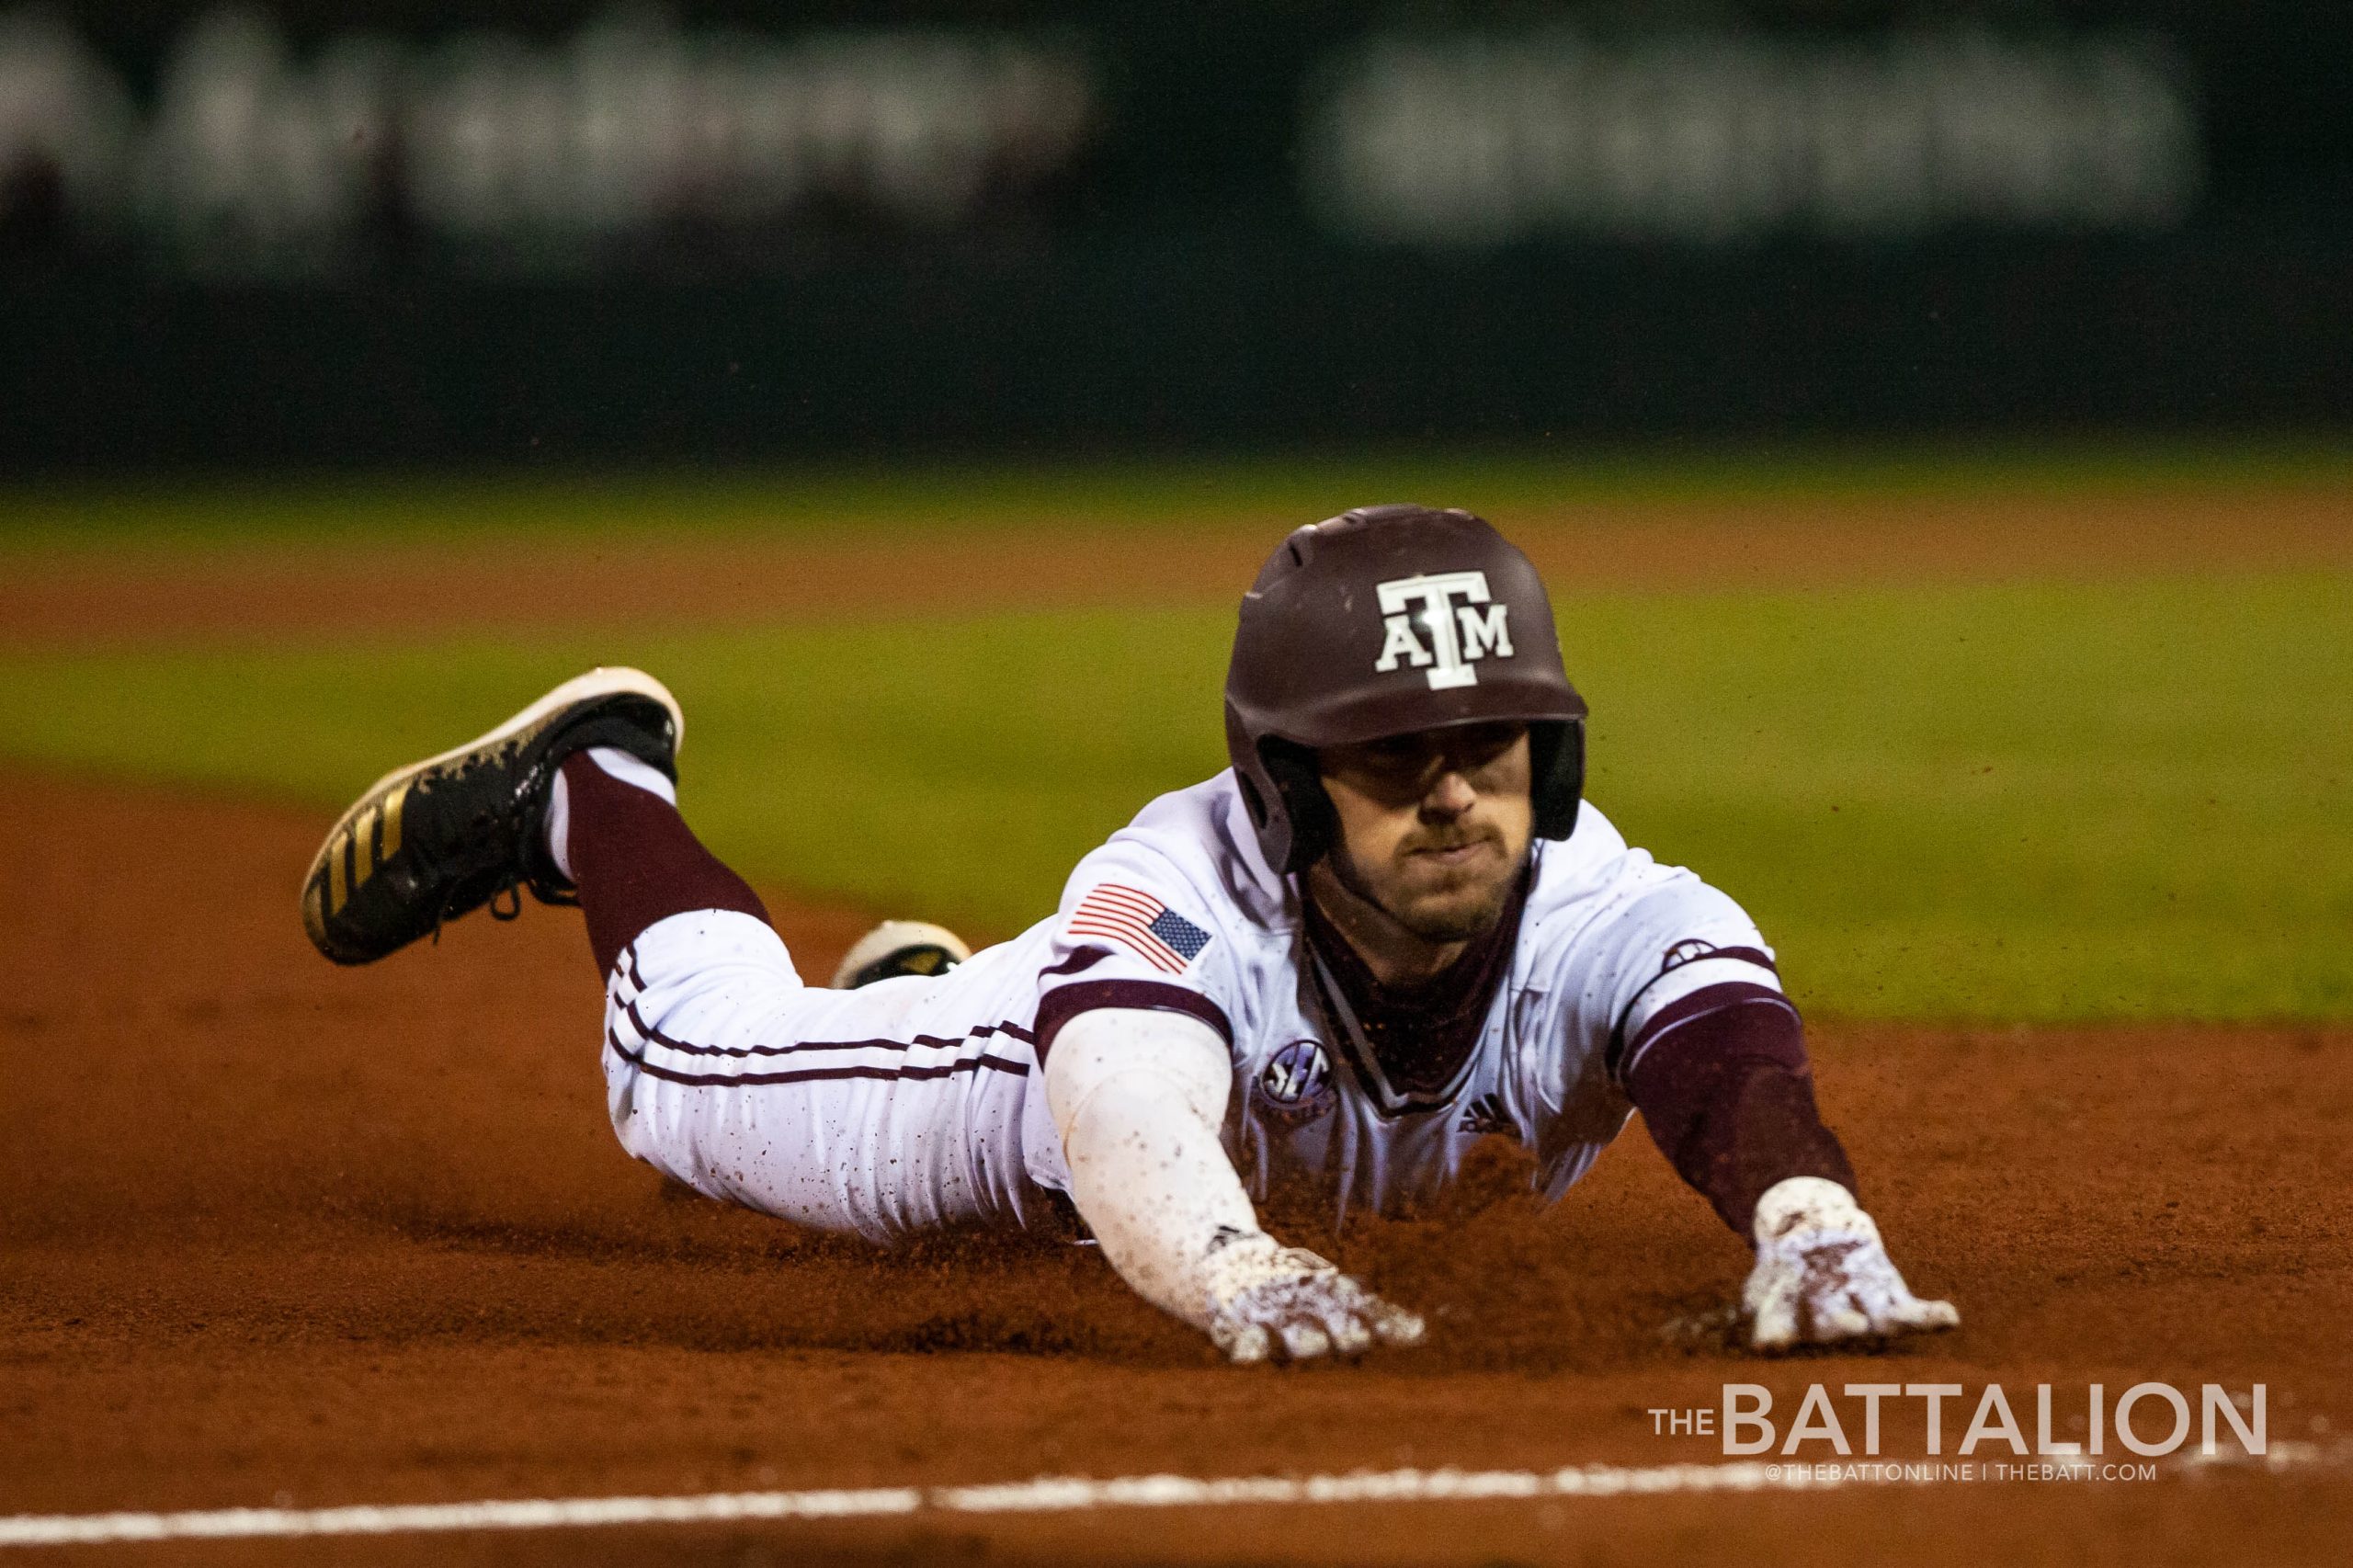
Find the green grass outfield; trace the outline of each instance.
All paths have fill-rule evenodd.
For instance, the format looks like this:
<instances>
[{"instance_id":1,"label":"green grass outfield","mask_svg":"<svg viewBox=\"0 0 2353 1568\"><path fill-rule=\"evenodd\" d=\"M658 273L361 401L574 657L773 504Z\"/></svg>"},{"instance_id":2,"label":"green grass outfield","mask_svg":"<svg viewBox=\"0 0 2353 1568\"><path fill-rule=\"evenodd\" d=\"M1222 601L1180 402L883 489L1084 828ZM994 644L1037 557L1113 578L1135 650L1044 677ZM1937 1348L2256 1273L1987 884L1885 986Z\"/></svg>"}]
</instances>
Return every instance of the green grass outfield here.
<instances>
[{"instance_id":1,"label":"green grass outfield","mask_svg":"<svg viewBox=\"0 0 2353 1568\"><path fill-rule=\"evenodd\" d=\"M2353 1004L2353 578L2320 574L2063 585L1847 587L1799 593L1595 596L1561 604L1570 669L1595 704L1593 798L1634 841L1701 871L1758 916L1803 1005L1847 1017L2015 1020L2347 1018ZM185 781L316 806L321 824L382 768L485 728L555 680L595 662L638 662L671 682L688 711L685 803L709 841L756 880L894 913L941 916L1002 936L1051 911L1069 866L1150 797L1222 766L1218 699L1231 611L1170 609L802 627L560 644L475 639L347 647L0 655L0 753L143 778Z\"/></svg>"},{"instance_id":2,"label":"green grass outfield","mask_svg":"<svg viewBox=\"0 0 2353 1568\"><path fill-rule=\"evenodd\" d=\"M784 470L674 471L605 474L388 475L365 473L194 481L172 475L142 483L0 484L0 565L21 552L217 550L248 554L342 540L418 543L596 537L828 538L870 530L892 537L1034 525L1119 523L1142 533L1229 524L1279 528L1328 513L1337 498L1439 498L1506 519L1554 506L1631 500L1648 505L1772 498L1893 500L1999 495L2230 494L2353 484L2353 448L2341 438L2184 438L2163 447L2100 440L1686 448L1673 445L1556 453L1508 447L1365 455L1308 452L1271 456L814 465Z\"/></svg>"}]
</instances>

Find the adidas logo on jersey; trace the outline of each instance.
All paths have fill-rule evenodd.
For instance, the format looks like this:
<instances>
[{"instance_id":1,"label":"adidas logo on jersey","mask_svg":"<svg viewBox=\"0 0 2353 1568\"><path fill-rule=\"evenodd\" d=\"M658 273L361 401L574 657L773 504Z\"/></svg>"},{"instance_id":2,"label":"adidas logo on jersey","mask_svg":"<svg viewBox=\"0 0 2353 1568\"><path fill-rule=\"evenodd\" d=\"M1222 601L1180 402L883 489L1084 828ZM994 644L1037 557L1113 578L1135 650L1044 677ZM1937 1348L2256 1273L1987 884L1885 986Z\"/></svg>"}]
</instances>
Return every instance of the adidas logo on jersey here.
<instances>
[{"instance_id":1,"label":"adidas logo on jersey","mask_svg":"<svg viewBox=\"0 0 2353 1568\"><path fill-rule=\"evenodd\" d=\"M1480 1135L1499 1134L1518 1140L1518 1129L1506 1110L1500 1093L1477 1097L1467 1108L1460 1125L1460 1131Z\"/></svg>"}]
</instances>

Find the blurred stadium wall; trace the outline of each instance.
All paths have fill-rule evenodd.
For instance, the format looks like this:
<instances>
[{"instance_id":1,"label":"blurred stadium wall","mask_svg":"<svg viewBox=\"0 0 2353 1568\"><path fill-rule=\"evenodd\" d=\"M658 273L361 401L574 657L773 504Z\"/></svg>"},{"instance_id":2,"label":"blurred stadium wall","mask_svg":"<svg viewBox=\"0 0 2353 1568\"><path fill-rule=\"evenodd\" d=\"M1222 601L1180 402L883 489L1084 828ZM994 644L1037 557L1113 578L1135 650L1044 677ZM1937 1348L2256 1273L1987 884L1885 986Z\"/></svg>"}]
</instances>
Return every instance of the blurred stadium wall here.
<instances>
[{"instance_id":1,"label":"blurred stadium wall","mask_svg":"<svg viewBox=\"0 0 2353 1568\"><path fill-rule=\"evenodd\" d=\"M2342 430L2353 394L2353 6L2195 0L1916 6L1840 1L1628 5L678 4L665 8L420 0L0 4L0 467L17 475L149 465L753 459L813 452L1233 447L1425 439L1509 441L2052 431Z\"/></svg>"}]
</instances>

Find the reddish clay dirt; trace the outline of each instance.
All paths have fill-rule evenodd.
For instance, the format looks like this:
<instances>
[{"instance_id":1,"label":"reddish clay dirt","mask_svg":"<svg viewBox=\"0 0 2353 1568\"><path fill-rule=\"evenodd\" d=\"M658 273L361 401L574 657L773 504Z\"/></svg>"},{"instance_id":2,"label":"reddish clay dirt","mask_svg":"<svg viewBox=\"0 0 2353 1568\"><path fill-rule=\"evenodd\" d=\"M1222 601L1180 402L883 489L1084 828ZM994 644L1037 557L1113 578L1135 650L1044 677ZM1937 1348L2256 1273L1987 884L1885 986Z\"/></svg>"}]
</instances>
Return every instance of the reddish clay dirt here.
<instances>
[{"instance_id":1,"label":"reddish clay dirt","mask_svg":"<svg viewBox=\"0 0 2353 1568\"><path fill-rule=\"evenodd\" d=\"M969 529L928 524L895 543L703 535L596 536L436 545L336 539L269 551L18 554L0 569L0 644L54 645L173 638L409 631L470 626L563 627L608 617L717 622L818 619L888 608L903 615L1236 597L1280 532L1302 519L1267 515L1208 528L1048 526ZM2353 565L2353 493L2340 486L2251 494L1996 494L1974 499L1859 497L1587 504L1496 517L1563 596L1584 589L1791 586L1875 580L2105 577L2173 570Z\"/></svg>"},{"instance_id":2,"label":"reddish clay dirt","mask_svg":"<svg viewBox=\"0 0 2353 1568\"><path fill-rule=\"evenodd\" d=\"M1552 1212L1513 1195L1518 1156L1505 1145L1461 1212L1352 1231L1341 1258L1436 1318L1429 1346L1351 1367L1235 1371L1126 1292L1092 1251L967 1236L885 1255L696 1199L674 1199L609 1137L596 1061L598 995L574 915L536 909L513 928L474 919L370 971L333 970L301 937L293 894L324 818L0 769L0 950L15 983L0 1010L8 1130L0 1154L0 1514L950 1483L1169 1471L1199 1475L1720 1460L1715 1439L1654 1436L1649 1409L1715 1405L1726 1381L1766 1383L1786 1415L1810 1382L2056 1383L2079 1409L2085 1383L2267 1384L2273 1439L2326 1445L2353 1420L2353 1253L2343 1199L2353 1117L2353 1030L1945 1030L1816 1025L1824 1096L1913 1282L1962 1305L1961 1332L1896 1352L1763 1362L1666 1338L1663 1326L1725 1301L1746 1256L1633 1132ZM2124 1562L2339 1559L2353 1477L2342 1461L2278 1475L2213 1471L2131 1484L2008 1483L1789 1495L1209 1512L336 1541L337 1560L1459 1562L2053 1558ZM933 530L894 548L731 541L305 550L284 555L17 559L0 579L0 640L22 645L574 621L587 605L693 605L699 621L1233 596L1285 518L1192 536L970 534ZM1654 587L2342 564L2353 559L2347 498L2313 494L1592 508L1507 522L1557 584ZM824 973L866 918L771 900L805 971ZM326 1552L267 1544L115 1548L121 1561L278 1562ZM1888 1454L1922 1452L1915 1416L1890 1420Z\"/></svg>"},{"instance_id":3,"label":"reddish clay dirt","mask_svg":"<svg viewBox=\"0 0 2353 1568\"><path fill-rule=\"evenodd\" d=\"M513 927L477 918L369 971L335 971L307 949L294 895L324 817L0 770L0 946L12 982L0 1009L7 1131L0 1151L0 1514L1015 1480L1044 1472L1238 1474L1377 1467L1717 1460L1715 1439L1654 1436L1649 1408L1716 1405L1725 1381L1766 1383L1786 1414L1809 1382L2059 1383L2068 1410L2088 1382L2268 1385L2272 1439L2324 1442L2353 1422L2353 1251L2344 1195L2353 1130L2353 1032L2340 1028L2031 1030L1816 1027L1824 1096L1913 1282L1961 1303L1961 1332L1893 1352L1764 1361L1667 1342L1662 1324L1727 1299L1745 1255L1634 1131L1553 1211L1508 1195L1516 1152L1499 1148L1486 1207L1351 1233L1342 1257L1435 1318L1428 1346L1347 1367L1233 1369L1125 1292L1092 1250L962 1238L886 1255L663 1191L611 1139L596 1062L599 994L574 914L533 908ZM2138 1483L2008 1483L1823 1494L907 1521L109 1549L119 1562L770 1561L1574 1562L2056 1559L2126 1562L2341 1560L2353 1478L2340 1461L2286 1473L2181 1472ZM793 912L783 922L807 969L823 973L861 924L854 915ZM1919 1454L1917 1423L1893 1422L1888 1452Z\"/></svg>"}]
</instances>

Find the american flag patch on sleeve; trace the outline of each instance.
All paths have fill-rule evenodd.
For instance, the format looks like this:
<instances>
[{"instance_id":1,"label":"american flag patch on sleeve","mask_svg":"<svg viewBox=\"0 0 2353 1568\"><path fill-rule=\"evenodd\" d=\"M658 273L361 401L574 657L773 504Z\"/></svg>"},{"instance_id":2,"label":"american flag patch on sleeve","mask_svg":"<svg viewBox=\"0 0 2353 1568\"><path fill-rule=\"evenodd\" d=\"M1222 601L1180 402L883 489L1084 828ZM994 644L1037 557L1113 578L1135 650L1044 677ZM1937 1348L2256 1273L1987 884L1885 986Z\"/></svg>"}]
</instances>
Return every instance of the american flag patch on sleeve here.
<instances>
[{"instance_id":1,"label":"american flag patch on sleeve","mask_svg":"<svg viewBox=\"0 0 2353 1568\"><path fill-rule=\"evenodd\" d=\"M1099 884L1080 901L1066 928L1071 935L1103 937L1127 947L1164 971L1179 974L1211 940L1210 934L1167 908L1163 903L1144 892L1115 884Z\"/></svg>"}]
</instances>

